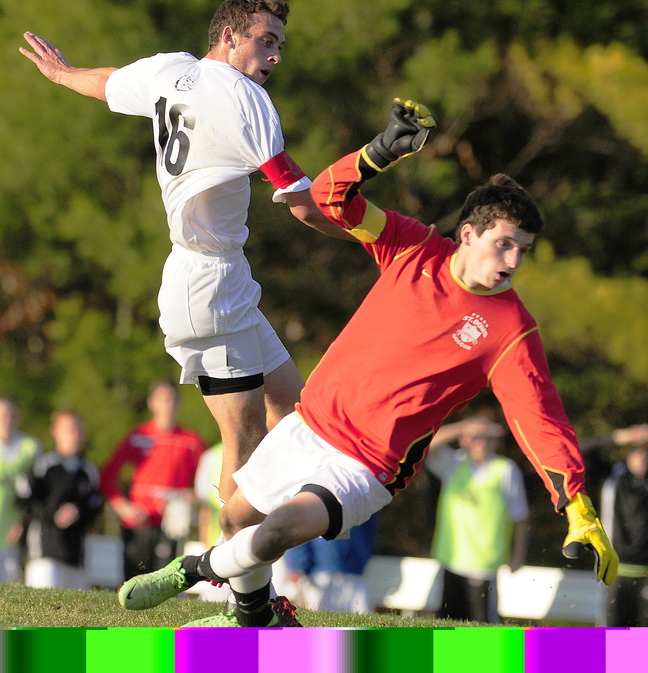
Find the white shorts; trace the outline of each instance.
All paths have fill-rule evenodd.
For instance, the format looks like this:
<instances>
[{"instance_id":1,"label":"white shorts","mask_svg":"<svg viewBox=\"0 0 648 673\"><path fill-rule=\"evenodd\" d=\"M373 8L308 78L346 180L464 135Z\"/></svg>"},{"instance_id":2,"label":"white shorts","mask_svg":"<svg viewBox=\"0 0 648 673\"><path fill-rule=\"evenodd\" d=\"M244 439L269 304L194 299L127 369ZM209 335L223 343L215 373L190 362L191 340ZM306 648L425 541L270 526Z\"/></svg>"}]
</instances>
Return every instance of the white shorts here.
<instances>
[{"instance_id":1,"label":"white shorts","mask_svg":"<svg viewBox=\"0 0 648 673\"><path fill-rule=\"evenodd\" d=\"M269 373L288 360L290 356L270 324L257 307L261 294L260 286L252 278L249 266L242 249L220 253L196 253L175 245L165 264L158 299L161 329L165 335L165 349L182 367L180 382L198 384L198 376L226 379Z\"/></svg>"},{"instance_id":2,"label":"white shorts","mask_svg":"<svg viewBox=\"0 0 648 673\"><path fill-rule=\"evenodd\" d=\"M280 421L258 446L248 461L233 477L244 496L253 507L263 514L268 514L294 497L306 483L326 487L342 506L342 527L337 539L348 538L350 529L363 523L392 500L392 496L369 469L356 460L336 449L313 432L295 412Z\"/></svg>"}]
</instances>

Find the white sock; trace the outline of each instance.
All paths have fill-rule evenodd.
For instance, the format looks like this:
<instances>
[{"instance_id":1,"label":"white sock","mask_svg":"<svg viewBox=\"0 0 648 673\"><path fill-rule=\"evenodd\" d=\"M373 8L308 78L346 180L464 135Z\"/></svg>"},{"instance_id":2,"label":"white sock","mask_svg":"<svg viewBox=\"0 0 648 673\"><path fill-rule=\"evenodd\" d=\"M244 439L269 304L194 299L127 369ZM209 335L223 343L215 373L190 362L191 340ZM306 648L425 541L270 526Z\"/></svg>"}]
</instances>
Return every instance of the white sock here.
<instances>
[{"instance_id":1,"label":"white sock","mask_svg":"<svg viewBox=\"0 0 648 673\"><path fill-rule=\"evenodd\" d=\"M209 557L210 565L216 575L225 579L236 578L260 567L271 565L261 561L252 553L251 548L252 538L260 524L242 529L228 541L211 549Z\"/></svg>"},{"instance_id":2,"label":"white sock","mask_svg":"<svg viewBox=\"0 0 648 673\"><path fill-rule=\"evenodd\" d=\"M229 583L232 590L241 593L250 593L262 588L270 583L272 576L272 566L269 564L258 567L244 575L232 578Z\"/></svg>"}]
</instances>

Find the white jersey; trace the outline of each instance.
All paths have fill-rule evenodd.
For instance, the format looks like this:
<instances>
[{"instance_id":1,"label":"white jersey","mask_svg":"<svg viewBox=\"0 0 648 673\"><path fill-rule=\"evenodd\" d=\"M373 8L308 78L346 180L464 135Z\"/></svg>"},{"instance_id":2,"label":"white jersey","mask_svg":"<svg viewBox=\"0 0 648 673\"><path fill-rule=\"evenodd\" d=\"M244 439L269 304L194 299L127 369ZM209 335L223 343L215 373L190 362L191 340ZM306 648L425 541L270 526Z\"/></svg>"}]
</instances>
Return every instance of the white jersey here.
<instances>
[{"instance_id":1,"label":"white jersey","mask_svg":"<svg viewBox=\"0 0 648 673\"><path fill-rule=\"evenodd\" d=\"M196 252L225 252L241 248L247 239L249 231L246 225L250 196L249 175L283 150L284 144L279 117L266 91L229 64L207 58L199 59L187 53L169 53L146 58L113 72L108 79L105 92L109 108L115 112L152 118L157 157L156 170L168 219L172 243ZM309 187L307 181L300 189Z\"/></svg>"}]
</instances>

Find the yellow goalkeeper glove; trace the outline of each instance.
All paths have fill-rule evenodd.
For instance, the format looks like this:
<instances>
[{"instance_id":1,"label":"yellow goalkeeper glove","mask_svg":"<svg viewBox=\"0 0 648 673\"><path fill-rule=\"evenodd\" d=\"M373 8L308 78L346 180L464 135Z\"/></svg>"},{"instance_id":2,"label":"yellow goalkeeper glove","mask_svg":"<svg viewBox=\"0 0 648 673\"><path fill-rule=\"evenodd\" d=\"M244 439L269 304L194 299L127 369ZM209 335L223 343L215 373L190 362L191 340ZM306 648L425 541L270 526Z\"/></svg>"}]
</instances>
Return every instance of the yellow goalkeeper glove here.
<instances>
[{"instance_id":1,"label":"yellow goalkeeper glove","mask_svg":"<svg viewBox=\"0 0 648 673\"><path fill-rule=\"evenodd\" d=\"M595 565L596 577L607 585L612 584L617 577L619 559L604 530L589 497L581 493L577 493L567 505L565 509L569 524L569 530L563 545L562 552L565 557L571 559L579 558L583 549L587 547L593 550L596 558Z\"/></svg>"},{"instance_id":2,"label":"yellow goalkeeper glove","mask_svg":"<svg viewBox=\"0 0 648 673\"><path fill-rule=\"evenodd\" d=\"M430 130L436 127L436 123L429 110L426 106L409 100L405 101L395 97L391 110L391 120L384 132L380 134L361 150L361 154L366 163L376 171L381 172L385 171L400 159L421 150L428 140Z\"/></svg>"}]
</instances>

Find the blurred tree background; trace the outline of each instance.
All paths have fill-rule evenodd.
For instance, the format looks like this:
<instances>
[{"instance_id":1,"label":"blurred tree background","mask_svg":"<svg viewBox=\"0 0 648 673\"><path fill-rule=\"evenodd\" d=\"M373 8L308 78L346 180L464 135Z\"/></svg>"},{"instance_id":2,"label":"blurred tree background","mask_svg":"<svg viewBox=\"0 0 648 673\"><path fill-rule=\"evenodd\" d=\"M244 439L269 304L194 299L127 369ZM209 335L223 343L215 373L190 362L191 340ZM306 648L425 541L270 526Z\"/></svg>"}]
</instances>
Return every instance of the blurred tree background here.
<instances>
[{"instance_id":1,"label":"blurred tree background","mask_svg":"<svg viewBox=\"0 0 648 673\"><path fill-rule=\"evenodd\" d=\"M336 0L292 0L284 59L267 86L282 118L287 149L311 177L344 153L360 147L384 127L394 95L427 103L439 125L425 151L365 187L365 194L376 203L416 217L451 236L458 209L468 192L494 172L506 172L527 187L545 212L546 232L516 278L516 288L539 323L554 375L568 412L581 438L647 420L648 398L648 194L648 5L642 0ZM6 98L0 116L0 143L5 158L0 166L0 391L14 395L23 407L24 428L47 440L49 414L58 407L75 407L88 421L90 458L101 464L126 431L146 415L145 396L151 379L178 375L178 368L165 351L158 327L156 298L162 266L170 244L153 164L150 121L111 114L103 104L51 84L17 51L26 29L45 36L62 49L75 66L119 66L156 52L184 50L201 57L207 49L207 27L218 3L205 0L32 0L28 4L0 0L0 82ZM262 308L285 341L306 376L377 278L372 261L357 246L318 235L291 218L287 208L270 203L271 188L256 175L253 180L248 257L264 292ZM434 511L434 480L423 478L394 501L383 521L399 521L400 534L382 542L383 552L426 554ZM561 526L537 477L523 462L537 525L532 562L559 563L556 529ZM181 419L213 443L219 436L197 390L184 386ZM496 399L486 393L470 408L497 411Z\"/></svg>"}]
</instances>

